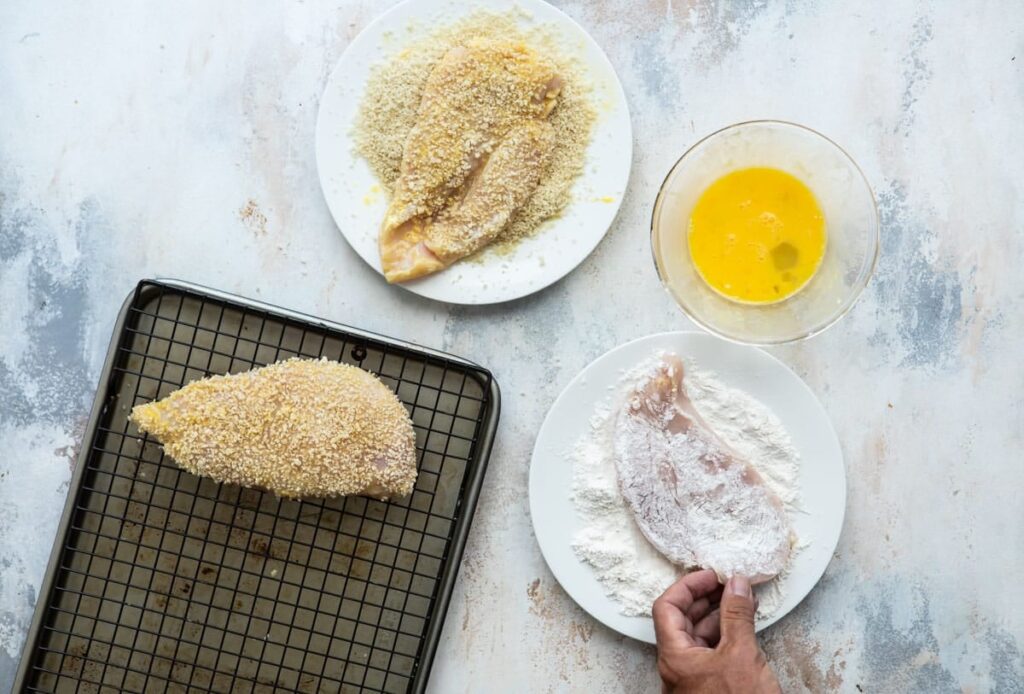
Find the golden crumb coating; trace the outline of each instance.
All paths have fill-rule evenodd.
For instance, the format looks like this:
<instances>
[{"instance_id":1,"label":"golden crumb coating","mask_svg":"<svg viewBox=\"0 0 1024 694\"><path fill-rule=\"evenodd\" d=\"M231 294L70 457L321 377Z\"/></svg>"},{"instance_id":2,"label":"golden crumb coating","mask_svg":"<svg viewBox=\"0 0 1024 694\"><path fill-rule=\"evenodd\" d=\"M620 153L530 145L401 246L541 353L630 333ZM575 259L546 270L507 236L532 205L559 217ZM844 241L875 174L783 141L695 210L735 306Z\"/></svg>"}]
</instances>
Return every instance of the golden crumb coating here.
<instances>
[{"instance_id":1,"label":"golden crumb coating","mask_svg":"<svg viewBox=\"0 0 1024 694\"><path fill-rule=\"evenodd\" d=\"M548 121L532 120L514 128L489 157L459 203L441 211L436 222L427 227L427 247L446 265L478 251L493 240L534 192L548 162L553 146L554 132Z\"/></svg>"},{"instance_id":2,"label":"golden crumb coating","mask_svg":"<svg viewBox=\"0 0 1024 694\"><path fill-rule=\"evenodd\" d=\"M372 68L353 131L358 151L390 196L409 200L409 183L428 199L437 201L439 212L450 205L442 185L441 194L431 193L428 180L408 181L409 161L403 171L404 152L411 139L421 142L427 135L421 109L435 100L426 90L434 90L455 72L487 73L487 62L463 66L452 51L459 46L471 52L483 46L518 52L518 43L537 58L516 68L519 75L526 74L521 68L549 70L560 79L547 94L550 113L543 118L545 108L525 114L531 119L549 123L555 134L538 184L488 245L497 255L511 252L519 241L538 232L547 221L557 217L582 192L574 184L584 170L591 137L598 116L589 71L574 52L567 51L563 35L547 23L532 24L527 31L521 24L521 15L513 9L505 12L474 11L465 18L439 26L421 38L401 42L401 50ZM415 272L439 270L450 263L431 255L426 232L405 235L423 237L418 245L415 238L406 239L406 247L381 246L392 258L381 257L383 268L397 255L405 253ZM444 125L460 120L454 131L477 142L481 124L487 122L511 130L515 123L503 124L474 117L465 120L462 115L446 114ZM486 107L486 119L500 118L510 91L503 89L493 98L480 98L466 108ZM440 181L449 181L454 199L461 199L464 177L450 170L442 173ZM417 215L414 226L424 227L434 215L412 210ZM446 151L445 143L437 148L440 160L455 162ZM500 131L493 134L494 149L486 150L492 155L502 138ZM390 273L393 281L402 281L402 267ZM463 88L455 92L457 98L470 95ZM404 223L399 216L394 221L399 227Z\"/></svg>"},{"instance_id":3,"label":"golden crumb coating","mask_svg":"<svg viewBox=\"0 0 1024 694\"><path fill-rule=\"evenodd\" d=\"M427 78L420 104L418 118L405 143L400 173L379 236L382 269L388 282L406 281L436 272L491 243L536 190L555 144L554 129L545 120L557 103L563 82L553 65L523 43L475 39L447 51Z\"/></svg>"},{"instance_id":4,"label":"golden crumb coating","mask_svg":"<svg viewBox=\"0 0 1024 694\"><path fill-rule=\"evenodd\" d=\"M546 118L556 103L562 83L553 66L522 43L473 40L466 45L454 47L443 56L428 78L420 104L418 118L405 143L400 175L383 225L384 229L396 227L416 217L435 214L447 205L471 175L513 128L529 120Z\"/></svg>"},{"instance_id":5,"label":"golden crumb coating","mask_svg":"<svg viewBox=\"0 0 1024 694\"><path fill-rule=\"evenodd\" d=\"M384 498L411 493L417 474L414 430L409 414L393 392L373 375L357 367L330 361L295 358L243 373L207 378L190 384L159 401L136 406L129 417L142 432L151 434L163 444L165 452L187 471L225 483L264 488L284 497L321 497L362 494Z\"/></svg>"}]
</instances>

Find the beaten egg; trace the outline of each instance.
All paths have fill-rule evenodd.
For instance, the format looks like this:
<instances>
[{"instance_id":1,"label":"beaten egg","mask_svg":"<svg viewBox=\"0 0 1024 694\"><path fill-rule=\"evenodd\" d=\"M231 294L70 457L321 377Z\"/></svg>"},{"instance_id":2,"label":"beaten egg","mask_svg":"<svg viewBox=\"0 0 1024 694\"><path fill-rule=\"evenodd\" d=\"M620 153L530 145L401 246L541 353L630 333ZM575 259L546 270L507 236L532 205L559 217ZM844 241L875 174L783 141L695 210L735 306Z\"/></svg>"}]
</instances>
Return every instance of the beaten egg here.
<instances>
[{"instance_id":1,"label":"beaten egg","mask_svg":"<svg viewBox=\"0 0 1024 694\"><path fill-rule=\"evenodd\" d=\"M765 304L781 301L795 294L807 284L820 266L826 247L826 228L824 216L812 191L796 177L782 170L766 167L738 169L714 181L700 196L690 216L688 234L688 246L691 259L699 275L716 292L729 299L745 303Z\"/></svg>"}]
</instances>

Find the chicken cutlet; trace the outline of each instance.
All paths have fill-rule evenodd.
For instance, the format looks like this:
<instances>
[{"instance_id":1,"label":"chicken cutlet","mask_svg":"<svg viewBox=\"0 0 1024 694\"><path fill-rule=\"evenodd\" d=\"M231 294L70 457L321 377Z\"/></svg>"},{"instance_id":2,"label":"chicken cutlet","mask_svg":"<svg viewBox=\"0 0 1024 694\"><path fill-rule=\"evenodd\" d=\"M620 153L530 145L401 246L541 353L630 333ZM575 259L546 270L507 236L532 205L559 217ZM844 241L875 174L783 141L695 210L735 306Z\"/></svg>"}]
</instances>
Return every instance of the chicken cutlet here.
<instances>
[{"instance_id":1,"label":"chicken cutlet","mask_svg":"<svg viewBox=\"0 0 1024 694\"><path fill-rule=\"evenodd\" d=\"M684 566L714 569L721 579L742 574L755 583L767 581L784 570L791 556L794 533L782 502L766 485L754 467L720 439L703 420L686 393L683 362L677 355L661 354L655 366L630 393L616 420L614 438L616 466L621 492L645 538L671 562Z\"/></svg>"},{"instance_id":2,"label":"chicken cutlet","mask_svg":"<svg viewBox=\"0 0 1024 694\"><path fill-rule=\"evenodd\" d=\"M162 443L166 453L185 470L221 482L266 489L284 497L324 497L362 494L380 498L410 494L417 475L414 427L405 408L392 391L371 374L359 368L337 362L296 358L235 375L216 376L196 381L158 401L135 406L129 416L142 432L151 434Z\"/></svg>"},{"instance_id":3,"label":"chicken cutlet","mask_svg":"<svg viewBox=\"0 0 1024 694\"><path fill-rule=\"evenodd\" d=\"M388 282L406 281L434 273L486 246L500 233L537 187L554 147L554 133L545 120L555 106L562 83L554 68L529 48L519 43L475 40L448 50L432 71L425 86L416 121L405 144L400 172L379 236L382 269Z\"/></svg>"}]
</instances>

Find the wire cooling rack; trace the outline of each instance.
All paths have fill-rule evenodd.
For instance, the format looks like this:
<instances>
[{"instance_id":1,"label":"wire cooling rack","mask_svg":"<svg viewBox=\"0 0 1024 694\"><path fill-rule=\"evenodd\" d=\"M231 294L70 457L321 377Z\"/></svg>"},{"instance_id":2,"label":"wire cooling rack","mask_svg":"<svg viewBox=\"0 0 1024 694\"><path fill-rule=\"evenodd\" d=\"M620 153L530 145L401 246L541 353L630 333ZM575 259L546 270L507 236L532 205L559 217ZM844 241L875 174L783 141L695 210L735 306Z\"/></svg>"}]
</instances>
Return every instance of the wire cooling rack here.
<instances>
[{"instance_id":1,"label":"wire cooling rack","mask_svg":"<svg viewBox=\"0 0 1024 694\"><path fill-rule=\"evenodd\" d=\"M496 427L499 405L498 389L488 372L458 358L178 282L142 281L122 309L14 690L38 692L421 692L425 688ZM362 497L282 501L271 493L219 484L182 471L126 419L133 405L164 397L187 383L212 374L235 373L295 356L330 359L356 364L378 375L405 403L416 429L419 475L410 497L383 502Z\"/></svg>"}]
</instances>

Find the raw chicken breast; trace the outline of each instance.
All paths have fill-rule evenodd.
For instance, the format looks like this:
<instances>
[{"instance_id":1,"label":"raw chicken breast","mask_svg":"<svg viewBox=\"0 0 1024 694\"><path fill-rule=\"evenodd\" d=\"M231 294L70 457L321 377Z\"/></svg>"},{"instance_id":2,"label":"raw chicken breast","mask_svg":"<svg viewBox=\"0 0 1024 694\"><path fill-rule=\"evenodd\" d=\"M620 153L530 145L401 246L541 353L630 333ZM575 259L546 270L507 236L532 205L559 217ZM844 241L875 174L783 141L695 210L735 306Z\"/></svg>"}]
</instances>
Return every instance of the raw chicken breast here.
<instances>
[{"instance_id":1,"label":"raw chicken breast","mask_svg":"<svg viewBox=\"0 0 1024 694\"><path fill-rule=\"evenodd\" d=\"M477 41L448 50L433 70L424 89L417 120L404 147L400 174L381 229L379 241L383 271L388 282L405 281L438 271L489 244L534 192L554 147L554 134L545 120L555 104L562 84L553 67L524 45Z\"/></svg>"},{"instance_id":2,"label":"raw chicken breast","mask_svg":"<svg viewBox=\"0 0 1024 694\"><path fill-rule=\"evenodd\" d=\"M166 453L187 471L223 482L267 489L285 497L316 497L363 494L381 498L411 493L417 475L414 427L405 408L392 391L371 374L356 367L326 360L293 359L243 373L213 377L194 382L160 400L135 406L129 418L143 431L162 441Z\"/></svg>"},{"instance_id":3,"label":"raw chicken breast","mask_svg":"<svg viewBox=\"0 0 1024 694\"><path fill-rule=\"evenodd\" d=\"M676 355L660 354L653 367L629 395L616 420L614 442L620 490L645 538L670 561L683 566L713 569L723 580L733 575L745 575L755 583L767 581L786 569L792 551L793 531L781 500L769 490L755 469L717 437L699 415L686 393L682 360Z\"/></svg>"}]
</instances>

